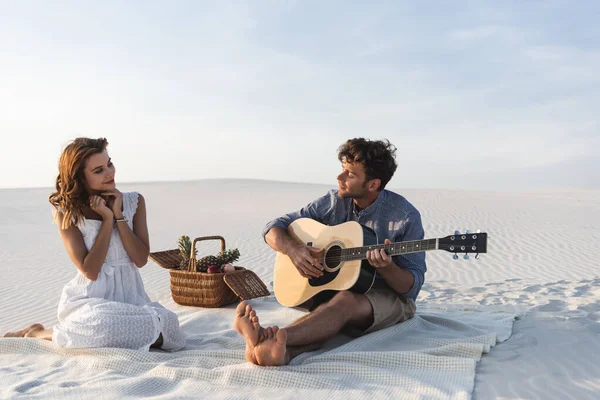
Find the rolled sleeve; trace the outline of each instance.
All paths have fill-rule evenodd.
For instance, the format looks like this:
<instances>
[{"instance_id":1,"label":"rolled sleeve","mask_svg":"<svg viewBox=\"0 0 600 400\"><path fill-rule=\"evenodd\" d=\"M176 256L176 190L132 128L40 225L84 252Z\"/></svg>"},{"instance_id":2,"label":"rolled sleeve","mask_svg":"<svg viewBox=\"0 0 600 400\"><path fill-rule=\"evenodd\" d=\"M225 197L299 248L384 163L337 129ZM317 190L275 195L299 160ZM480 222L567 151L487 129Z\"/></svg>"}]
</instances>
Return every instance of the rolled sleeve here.
<instances>
[{"instance_id":1,"label":"rolled sleeve","mask_svg":"<svg viewBox=\"0 0 600 400\"><path fill-rule=\"evenodd\" d=\"M279 227L286 230L292 222L300 218L310 218L322 223L326 223L326 219L333 208L336 194L334 190L327 194L313 201L298 211L286 214L268 223L264 228L262 232L263 239L265 239L266 234L274 227Z\"/></svg>"},{"instance_id":2,"label":"rolled sleeve","mask_svg":"<svg viewBox=\"0 0 600 400\"><path fill-rule=\"evenodd\" d=\"M424 276L426 271L425 252L419 252L410 254L395 256L394 261L399 267L407 269L413 274L414 282L410 291L404 294L405 296L416 300L418 294L424 282ZM404 228L405 228L402 234L398 235L395 239L395 241L404 241L421 240L425 237L420 214L416 212L408 215Z\"/></svg>"}]
</instances>

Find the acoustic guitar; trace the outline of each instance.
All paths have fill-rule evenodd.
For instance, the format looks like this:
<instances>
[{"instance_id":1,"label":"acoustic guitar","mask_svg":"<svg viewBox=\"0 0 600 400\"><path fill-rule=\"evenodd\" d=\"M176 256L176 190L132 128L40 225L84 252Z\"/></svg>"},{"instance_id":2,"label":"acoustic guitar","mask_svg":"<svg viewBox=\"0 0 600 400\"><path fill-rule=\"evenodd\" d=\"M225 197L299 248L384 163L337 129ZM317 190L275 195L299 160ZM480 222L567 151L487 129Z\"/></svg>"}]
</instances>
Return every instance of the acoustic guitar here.
<instances>
[{"instance_id":1,"label":"acoustic guitar","mask_svg":"<svg viewBox=\"0 0 600 400\"><path fill-rule=\"evenodd\" d=\"M468 259L470 254L476 254L475 258L479 259L479 254L487 253L487 233L478 232L456 233L445 237L383 244L377 244L377 236L374 231L354 221L347 222L334 226L328 226L308 218L301 218L292 222L288 228L288 234L295 240L310 246L323 249L319 260L325 269L322 276L313 278L303 278L289 257L281 253L277 252L274 270L274 291L278 302L285 306L293 307L303 303L323 290L350 290L357 293L365 293L372 288L385 286L383 279L377 277L377 271L366 261L366 253L370 250L384 249L391 256L436 250L444 250L454 254L453 258L458 259L458 254L464 254L463 258Z\"/></svg>"}]
</instances>

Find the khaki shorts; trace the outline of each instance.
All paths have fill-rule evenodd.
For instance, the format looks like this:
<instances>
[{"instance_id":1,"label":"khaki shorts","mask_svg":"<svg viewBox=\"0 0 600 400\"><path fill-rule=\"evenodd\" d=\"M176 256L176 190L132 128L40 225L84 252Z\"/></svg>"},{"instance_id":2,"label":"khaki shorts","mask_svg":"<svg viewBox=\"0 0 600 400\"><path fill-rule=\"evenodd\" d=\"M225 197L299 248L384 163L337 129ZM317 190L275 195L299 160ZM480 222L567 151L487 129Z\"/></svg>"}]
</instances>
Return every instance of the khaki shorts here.
<instances>
[{"instance_id":1,"label":"khaki shorts","mask_svg":"<svg viewBox=\"0 0 600 400\"><path fill-rule=\"evenodd\" d=\"M343 333L356 337L383 329L410 319L415 315L416 309L415 303L412 299L396 294L393 290L386 288L373 288L364 294L371 304L373 311L373 323L366 329L362 329L352 326L347 326L342 329ZM318 294L314 297L298 307L310 311L312 311L319 305L330 300L338 292L334 291L325 291Z\"/></svg>"},{"instance_id":2,"label":"khaki shorts","mask_svg":"<svg viewBox=\"0 0 600 400\"><path fill-rule=\"evenodd\" d=\"M373 288L364 294L371 303L373 310L373 324L360 333L365 334L380 330L405 321L412 318L415 314L416 310L416 305L414 301L408 297L400 296L390 289L385 288L377 289Z\"/></svg>"}]
</instances>

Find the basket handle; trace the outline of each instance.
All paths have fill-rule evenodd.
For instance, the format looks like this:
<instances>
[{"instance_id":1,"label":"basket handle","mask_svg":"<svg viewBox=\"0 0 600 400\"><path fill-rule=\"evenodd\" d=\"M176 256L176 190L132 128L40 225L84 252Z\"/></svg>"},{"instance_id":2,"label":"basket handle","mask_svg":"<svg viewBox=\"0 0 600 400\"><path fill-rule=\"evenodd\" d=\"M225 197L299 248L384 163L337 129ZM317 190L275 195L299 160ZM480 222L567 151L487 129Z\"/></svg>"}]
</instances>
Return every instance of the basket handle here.
<instances>
[{"instance_id":1,"label":"basket handle","mask_svg":"<svg viewBox=\"0 0 600 400\"><path fill-rule=\"evenodd\" d=\"M204 237L199 237L194 239L192 243L191 252L189 260L188 271L191 272L196 272L197 268L197 262L194 256L195 252L195 246L198 241L211 240L221 240L221 252L225 250L226 245L225 239L221 236L206 236Z\"/></svg>"}]
</instances>

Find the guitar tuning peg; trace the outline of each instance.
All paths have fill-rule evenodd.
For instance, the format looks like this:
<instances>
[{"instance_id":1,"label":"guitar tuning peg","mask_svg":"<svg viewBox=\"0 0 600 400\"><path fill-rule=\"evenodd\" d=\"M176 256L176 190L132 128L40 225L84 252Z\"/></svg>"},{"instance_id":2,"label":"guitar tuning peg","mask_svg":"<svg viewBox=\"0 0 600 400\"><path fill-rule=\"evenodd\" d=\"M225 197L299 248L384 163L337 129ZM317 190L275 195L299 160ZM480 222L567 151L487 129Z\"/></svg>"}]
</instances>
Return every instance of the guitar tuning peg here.
<instances>
[{"instance_id":1,"label":"guitar tuning peg","mask_svg":"<svg viewBox=\"0 0 600 400\"><path fill-rule=\"evenodd\" d=\"M456 235L460 235L461 234L459 230L455 230L454 234Z\"/></svg>"},{"instance_id":2,"label":"guitar tuning peg","mask_svg":"<svg viewBox=\"0 0 600 400\"><path fill-rule=\"evenodd\" d=\"M476 232L477 233L481 233L481 229L477 229Z\"/></svg>"},{"instance_id":3,"label":"guitar tuning peg","mask_svg":"<svg viewBox=\"0 0 600 400\"><path fill-rule=\"evenodd\" d=\"M478 252L475 257L475 259L479 260L480 259L480 255Z\"/></svg>"},{"instance_id":4,"label":"guitar tuning peg","mask_svg":"<svg viewBox=\"0 0 600 400\"><path fill-rule=\"evenodd\" d=\"M469 230L466 230L465 233L468 234L473 233Z\"/></svg>"},{"instance_id":5,"label":"guitar tuning peg","mask_svg":"<svg viewBox=\"0 0 600 400\"><path fill-rule=\"evenodd\" d=\"M463 257L463 259L468 260L469 259L469 255L467 254L466 253Z\"/></svg>"},{"instance_id":6,"label":"guitar tuning peg","mask_svg":"<svg viewBox=\"0 0 600 400\"><path fill-rule=\"evenodd\" d=\"M455 254L451 257L455 260L459 260L457 259L459 258L457 254Z\"/></svg>"}]
</instances>

